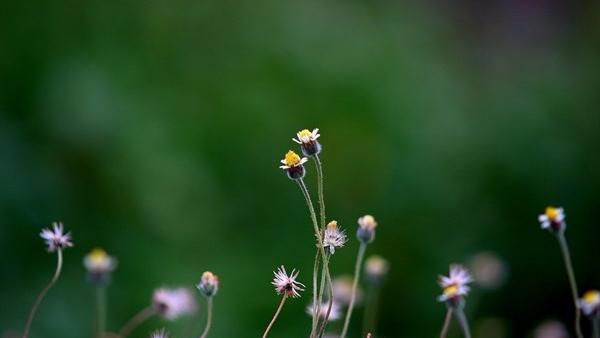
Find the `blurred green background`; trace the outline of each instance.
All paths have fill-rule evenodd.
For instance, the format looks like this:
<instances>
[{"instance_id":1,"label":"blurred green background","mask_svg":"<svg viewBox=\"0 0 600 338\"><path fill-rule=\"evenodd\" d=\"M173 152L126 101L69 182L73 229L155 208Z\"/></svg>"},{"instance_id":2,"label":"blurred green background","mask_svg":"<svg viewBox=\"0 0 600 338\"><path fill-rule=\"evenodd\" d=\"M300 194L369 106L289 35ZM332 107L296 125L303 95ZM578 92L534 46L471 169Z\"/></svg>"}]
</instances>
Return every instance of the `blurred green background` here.
<instances>
[{"instance_id":1,"label":"blurred green background","mask_svg":"<svg viewBox=\"0 0 600 338\"><path fill-rule=\"evenodd\" d=\"M212 337L259 337L280 300L269 285L277 265L300 268L299 280L309 283L314 249L310 222L299 190L277 166L285 151L298 148L291 139L300 128L321 128L328 214L349 231L352 241L334 256L333 274L351 273L358 246L353 236L357 217L370 212L379 220L378 236L367 253L384 255L392 265L384 288L377 331L379 337L436 337L446 309L435 300L440 291L435 278L453 262L467 263L479 252L492 252L506 263L506 283L494 291L475 286L466 307L477 337L526 337L542 321L555 317L572 329L572 302L558 246L552 235L540 230L536 218L547 204L565 206L575 268L581 289L600 287L598 205L600 174L600 8L597 2L541 1L426 1L418 3L385 1L102 1L4 1L0 6L0 291L0 334L9 338L22 329L33 300L51 276L55 262L37 233L58 219L73 233L75 247L66 252L64 274L39 309L31 337L91 337L93 322L93 289L86 283L82 257L98 245L120 260L109 291L108 326L114 331L149 302L153 288L163 285L195 285L204 270L212 270L221 277ZM304 337L311 323L304 312L310 293L288 303L271 337ZM197 317L170 323L154 318L132 335L145 338L151 329L166 326L178 338L191 326L197 336L204 322L204 300L199 298L202 310ZM359 337L362 311L356 310L351 337ZM316 193L314 168L309 162L307 182Z\"/></svg>"}]
</instances>

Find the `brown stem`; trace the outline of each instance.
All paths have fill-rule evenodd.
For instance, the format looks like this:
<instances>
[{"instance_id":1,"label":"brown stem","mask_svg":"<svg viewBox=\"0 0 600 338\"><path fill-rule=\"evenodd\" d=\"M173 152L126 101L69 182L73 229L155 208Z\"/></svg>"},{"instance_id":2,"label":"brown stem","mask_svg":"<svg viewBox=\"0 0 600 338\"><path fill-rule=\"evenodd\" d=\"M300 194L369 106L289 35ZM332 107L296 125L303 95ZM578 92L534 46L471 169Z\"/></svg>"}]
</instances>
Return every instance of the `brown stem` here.
<instances>
[{"instance_id":1,"label":"brown stem","mask_svg":"<svg viewBox=\"0 0 600 338\"><path fill-rule=\"evenodd\" d=\"M266 338L274 323L278 317L284 305L287 298L287 296L285 293L282 297L281 301L272 319L266 329L262 337L262 338Z\"/></svg>"},{"instance_id":2,"label":"brown stem","mask_svg":"<svg viewBox=\"0 0 600 338\"><path fill-rule=\"evenodd\" d=\"M155 310L152 306L148 306L140 311L131 318L119 331L118 335L122 338L126 337L136 328L146 320L157 312Z\"/></svg>"}]
</instances>

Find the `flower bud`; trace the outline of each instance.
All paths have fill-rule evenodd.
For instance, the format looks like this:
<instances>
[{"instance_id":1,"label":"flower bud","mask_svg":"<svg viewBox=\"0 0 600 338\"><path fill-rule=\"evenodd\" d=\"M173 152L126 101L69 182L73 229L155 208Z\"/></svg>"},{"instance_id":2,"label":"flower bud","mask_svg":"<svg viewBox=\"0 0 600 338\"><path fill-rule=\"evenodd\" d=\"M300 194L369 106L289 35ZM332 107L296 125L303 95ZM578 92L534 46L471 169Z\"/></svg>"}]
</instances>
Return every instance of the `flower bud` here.
<instances>
[{"instance_id":1,"label":"flower bud","mask_svg":"<svg viewBox=\"0 0 600 338\"><path fill-rule=\"evenodd\" d=\"M366 244L370 243L374 240L375 236L375 230L377 223L372 215L366 215L359 218L358 221L359 226L357 230L357 237L362 243Z\"/></svg>"},{"instance_id":2,"label":"flower bud","mask_svg":"<svg viewBox=\"0 0 600 338\"><path fill-rule=\"evenodd\" d=\"M197 286L198 290L206 297L210 298L216 294L218 290L219 280L217 276L209 271L205 271L202 275L200 282Z\"/></svg>"}]
</instances>

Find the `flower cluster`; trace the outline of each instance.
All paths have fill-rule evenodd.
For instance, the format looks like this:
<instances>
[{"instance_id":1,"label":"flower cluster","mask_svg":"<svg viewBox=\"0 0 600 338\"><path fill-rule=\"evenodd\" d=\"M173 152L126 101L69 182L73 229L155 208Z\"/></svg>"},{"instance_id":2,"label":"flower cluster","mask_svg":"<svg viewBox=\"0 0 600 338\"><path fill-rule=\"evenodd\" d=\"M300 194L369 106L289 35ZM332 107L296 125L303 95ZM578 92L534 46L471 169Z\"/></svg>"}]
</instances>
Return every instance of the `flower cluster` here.
<instances>
[{"instance_id":1,"label":"flower cluster","mask_svg":"<svg viewBox=\"0 0 600 338\"><path fill-rule=\"evenodd\" d=\"M327 226L324 232L323 241L323 245L328 251L331 256L335 253L336 248L340 248L343 247L347 240L345 232L338 227L337 221L331 221Z\"/></svg>"}]
</instances>

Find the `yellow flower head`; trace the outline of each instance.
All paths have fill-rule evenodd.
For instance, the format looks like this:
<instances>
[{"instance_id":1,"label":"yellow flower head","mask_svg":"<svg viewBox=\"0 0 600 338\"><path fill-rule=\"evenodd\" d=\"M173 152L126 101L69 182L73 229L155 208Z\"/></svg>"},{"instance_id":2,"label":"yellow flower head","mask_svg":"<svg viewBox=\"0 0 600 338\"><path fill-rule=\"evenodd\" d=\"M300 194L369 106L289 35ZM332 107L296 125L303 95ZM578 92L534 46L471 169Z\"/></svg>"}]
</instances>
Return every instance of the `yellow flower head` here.
<instances>
[{"instance_id":1,"label":"yellow flower head","mask_svg":"<svg viewBox=\"0 0 600 338\"><path fill-rule=\"evenodd\" d=\"M116 266L116 260L112 257L107 254L103 249L99 248L94 248L91 252L84 257L84 265L88 271L95 273L106 273L112 271Z\"/></svg>"},{"instance_id":2,"label":"yellow flower head","mask_svg":"<svg viewBox=\"0 0 600 338\"><path fill-rule=\"evenodd\" d=\"M443 289L443 293L446 298L451 298L457 296L459 292L459 289L457 285L451 285Z\"/></svg>"},{"instance_id":3,"label":"yellow flower head","mask_svg":"<svg viewBox=\"0 0 600 338\"><path fill-rule=\"evenodd\" d=\"M307 129L304 129L297 133L297 136L302 139L303 138L310 138L312 136L312 132Z\"/></svg>"},{"instance_id":4,"label":"yellow flower head","mask_svg":"<svg viewBox=\"0 0 600 338\"><path fill-rule=\"evenodd\" d=\"M107 252L100 248L94 248L88 255L90 263L94 265L103 265L106 261L108 257Z\"/></svg>"},{"instance_id":5,"label":"yellow flower head","mask_svg":"<svg viewBox=\"0 0 600 338\"><path fill-rule=\"evenodd\" d=\"M600 292L596 290L592 290L584 293L582 299L585 303L592 304L596 304L600 303Z\"/></svg>"},{"instance_id":6,"label":"yellow flower head","mask_svg":"<svg viewBox=\"0 0 600 338\"><path fill-rule=\"evenodd\" d=\"M559 208L551 207L547 207L545 210L545 215L551 220L555 220L558 216L560 212Z\"/></svg>"},{"instance_id":7,"label":"yellow flower head","mask_svg":"<svg viewBox=\"0 0 600 338\"><path fill-rule=\"evenodd\" d=\"M337 225L337 221L334 220L332 221L327 224L327 228L332 229L336 229L338 224Z\"/></svg>"}]
</instances>

